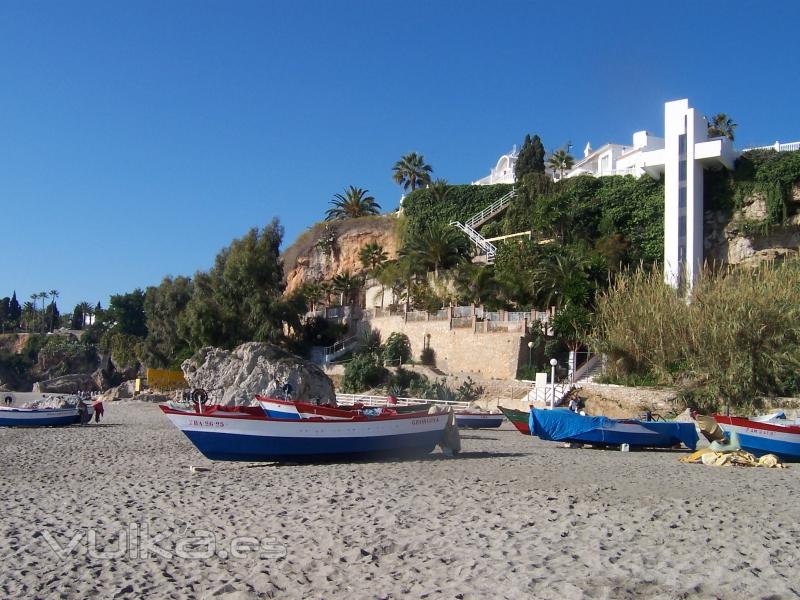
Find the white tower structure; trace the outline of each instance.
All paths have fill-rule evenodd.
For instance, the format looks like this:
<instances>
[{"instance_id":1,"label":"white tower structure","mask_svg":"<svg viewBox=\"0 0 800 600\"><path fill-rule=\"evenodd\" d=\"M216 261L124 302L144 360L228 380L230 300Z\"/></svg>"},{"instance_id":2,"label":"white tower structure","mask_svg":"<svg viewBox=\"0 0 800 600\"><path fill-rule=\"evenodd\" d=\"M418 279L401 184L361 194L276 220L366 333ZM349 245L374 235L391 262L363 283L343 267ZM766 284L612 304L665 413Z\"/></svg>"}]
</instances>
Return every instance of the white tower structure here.
<instances>
[{"instance_id":1,"label":"white tower structure","mask_svg":"<svg viewBox=\"0 0 800 600\"><path fill-rule=\"evenodd\" d=\"M705 167L721 164L730 169L734 167L735 152L730 141L724 138L708 139L706 119L689 106L687 99L665 103L664 165L665 189L664 255L665 282L675 287L689 289L696 280L703 266L703 171Z\"/></svg>"}]
</instances>

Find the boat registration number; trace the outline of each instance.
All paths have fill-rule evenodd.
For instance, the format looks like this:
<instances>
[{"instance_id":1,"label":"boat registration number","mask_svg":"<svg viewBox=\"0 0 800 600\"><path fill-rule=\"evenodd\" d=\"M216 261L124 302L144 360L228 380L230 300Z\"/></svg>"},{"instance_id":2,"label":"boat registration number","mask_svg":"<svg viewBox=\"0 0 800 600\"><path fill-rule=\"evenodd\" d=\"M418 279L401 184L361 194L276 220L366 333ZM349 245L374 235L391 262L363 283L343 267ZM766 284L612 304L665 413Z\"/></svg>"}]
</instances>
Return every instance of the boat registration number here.
<instances>
[{"instance_id":1,"label":"boat registration number","mask_svg":"<svg viewBox=\"0 0 800 600\"><path fill-rule=\"evenodd\" d=\"M423 425L432 424L437 422L437 419L434 417L428 417L424 418L414 419L412 421L412 426L415 425Z\"/></svg>"},{"instance_id":2,"label":"boat registration number","mask_svg":"<svg viewBox=\"0 0 800 600\"><path fill-rule=\"evenodd\" d=\"M224 427L224 420L209 420L193 419L189 419L189 425L193 427L199 427L220 428Z\"/></svg>"}]
</instances>

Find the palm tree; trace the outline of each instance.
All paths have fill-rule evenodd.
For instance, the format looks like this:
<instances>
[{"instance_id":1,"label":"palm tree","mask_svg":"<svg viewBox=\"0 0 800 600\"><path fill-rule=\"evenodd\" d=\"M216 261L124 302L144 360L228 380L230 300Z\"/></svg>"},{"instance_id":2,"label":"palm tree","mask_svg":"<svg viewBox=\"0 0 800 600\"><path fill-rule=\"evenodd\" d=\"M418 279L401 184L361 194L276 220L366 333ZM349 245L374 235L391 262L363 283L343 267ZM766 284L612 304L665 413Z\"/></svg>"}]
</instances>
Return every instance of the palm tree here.
<instances>
[{"instance_id":1,"label":"palm tree","mask_svg":"<svg viewBox=\"0 0 800 600\"><path fill-rule=\"evenodd\" d=\"M454 228L444 224L430 225L411 239L401 252L402 255L410 257L420 265L434 271L434 276L437 280L439 268L448 268L456 265L466 257L466 249L463 236Z\"/></svg>"},{"instance_id":2,"label":"palm tree","mask_svg":"<svg viewBox=\"0 0 800 600\"><path fill-rule=\"evenodd\" d=\"M493 268L486 266L475 265L471 263L465 263L459 266L454 279L454 284L461 298L468 302L480 305L489 302L495 301L500 295L500 289L497 281L494 277Z\"/></svg>"},{"instance_id":3,"label":"palm tree","mask_svg":"<svg viewBox=\"0 0 800 600\"><path fill-rule=\"evenodd\" d=\"M725 137L733 142L734 139L734 131L737 126L732 119L727 117L726 113L717 113L712 119L707 119L708 123L708 137Z\"/></svg>"},{"instance_id":4,"label":"palm tree","mask_svg":"<svg viewBox=\"0 0 800 600\"><path fill-rule=\"evenodd\" d=\"M51 312L51 320L50 331L54 330L55 306L55 299L60 296L58 290L51 289L49 293L51 300L50 304L53 309Z\"/></svg>"},{"instance_id":5,"label":"palm tree","mask_svg":"<svg viewBox=\"0 0 800 600\"><path fill-rule=\"evenodd\" d=\"M430 192L433 199L437 204L442 203L446 200L452 190L452 188L445 179L440 178L434 181L429 187Z\"/></svg>"},{"instance_id":6,"label":"palm tree","mask_svg":"<svg viewBox=\"0 0 800 600\"><path fill-rule=\"evenodd\" d=\"M36 318L38 313L35 304L35 299L39 297L36 293L30 296L34 302L25 302L22 308L22 313L21 317L26 329L30 331L35 325Z\"/></svg>"},{"instance_id":7,"label":"palm tree","mask_svg":"<svg viewBox=\"0 0 800 600\"><path fill-rule=\"evenodd\" d=\"M380 207L372 196L368 196L368 190L351 186L345 189L345 194L335 194L331 203L334 207L326 211L326 220L341 220L379 214Z\"/></svg>"},{"instance_id":8,"label":"palm tree","mask_svg":"<svg viewBox=\"0 0 800 600\"><path fill-rule=\"evenodd\" d=\"M92 304L87 301L82 301L77 305L81 313L81 329L86 326L86 317L91 315L93 311Z\"/></svg>"},{"instance_id":9,"label":"palm tree","mask_svg":"<svg viewBox=\"0 0 800 600\"><path fill-rule=\"evenodd\" d=\"M560 149L551 154L548 160L548 165L554 172L558 171L560 175L559 179L563 178L565 171L571 169L574 164L574 159L566 150Z\"/></svg>"},{"instance_id":10,"label":"palm tree","mask_svg":"<svg viewBox=\"0 0 800 600\"><path fill-rule=\"evenodd\" d=\"M394 173L393 178L395 182L403 186L404 191L413 191L426 185L430 184L431 180L432 167L425 163L424 156L413 152L398 159L393 169Z\"/></svg>"},{"instance_id":11,"label":"palm tree","mask_svg":"<svg viewBox=\"0 0 800 600\"><path fill-rule=\"evenodd\" d=\"M359 257L363 267L371 272L375 272L377 267L387 260L388 256L381 245L376 242L370 242L360 249L359 253Z\"/></svg>"},{"instance_id":12,"label":"palm tree","mask_svg":"<svg viewBox=\"0 0 800 600\"><path fill-rule=\"evenodd\" d=\"M340 293L340 305L345 305L345 300L349 306L354 303L355 299L363 284L360 277L353 275L348 271L344 271L332 278L332 286L334 291Z\"/></svg>"}]
</instances>

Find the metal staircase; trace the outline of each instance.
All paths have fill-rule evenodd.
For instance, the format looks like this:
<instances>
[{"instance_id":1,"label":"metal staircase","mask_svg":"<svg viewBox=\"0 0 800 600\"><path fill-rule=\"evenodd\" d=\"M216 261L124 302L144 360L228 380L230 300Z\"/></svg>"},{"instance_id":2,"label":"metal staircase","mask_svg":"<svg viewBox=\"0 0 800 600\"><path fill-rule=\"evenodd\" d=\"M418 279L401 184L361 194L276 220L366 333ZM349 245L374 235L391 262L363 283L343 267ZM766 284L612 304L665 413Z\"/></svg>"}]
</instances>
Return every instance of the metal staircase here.
<instances>
[{"instance_id":1,"label":"metal staircase","mask_svg":"<svg viewBox=\"0 0 800 600\"><path fill-rule=\"evenodd\" d=\"M516 197L516 191L513 189L483 210L471 217L463 223L456 221L451 222L450 225L455 226L462 230L481 252L485 253L487 264L493 264L497 253L497 248L478 233L475 228L480 226L507 208L512 198Z\"/></svg>"},{"instance_id":2,"label":"metal staircase","mask_svg":"<svg viewBox=\"0 0 800 600\"><path fill-rule=\"evenodd\" d=\"M474 229L468 225L455 221L450 223L450 225L456 226L464 232L469 238L486 256L487 264L493 264L495 259L497 250L493 244L489 242Z\"/></svg>"}]
</instances>

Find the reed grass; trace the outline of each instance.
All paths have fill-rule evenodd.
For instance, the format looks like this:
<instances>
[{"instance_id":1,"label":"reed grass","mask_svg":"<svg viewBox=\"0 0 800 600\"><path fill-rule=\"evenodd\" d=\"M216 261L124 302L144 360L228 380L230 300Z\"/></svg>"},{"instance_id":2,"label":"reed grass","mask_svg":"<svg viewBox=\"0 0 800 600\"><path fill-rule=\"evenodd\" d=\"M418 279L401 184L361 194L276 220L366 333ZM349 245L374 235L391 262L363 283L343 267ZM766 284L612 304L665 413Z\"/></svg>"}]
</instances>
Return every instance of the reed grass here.
<instances>
[{"instance_id":1,"label":"reed grass","mask_svg":"<svg viewBox=\"0 0 800 600\"><path fill-rule=\"evenodd\" d=\"M800 260L794 259L780 263L764 263L756 268L729 268L713 271L707 268L692 289L689 301L664 283L661 269L639 269L623 274L598 298L592 346L609 357L607 377L622 381L638 377L664 385L678 385L687 401L704 408L718 408L725 405L745 410L758 408L764 396L797 394L800 384Z\"/></svg>"}]
</instances>

